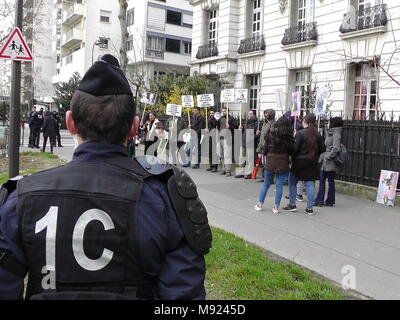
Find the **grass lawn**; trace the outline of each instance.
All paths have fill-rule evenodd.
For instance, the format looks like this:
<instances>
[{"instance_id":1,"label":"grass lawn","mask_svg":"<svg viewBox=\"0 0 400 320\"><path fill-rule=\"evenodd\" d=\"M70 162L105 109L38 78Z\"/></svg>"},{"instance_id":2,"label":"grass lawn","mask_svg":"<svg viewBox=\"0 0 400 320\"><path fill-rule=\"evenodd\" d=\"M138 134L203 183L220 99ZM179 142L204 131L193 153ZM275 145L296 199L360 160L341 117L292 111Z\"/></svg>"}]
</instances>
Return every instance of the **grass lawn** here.
<instances>
[{"instance_id":1,"label":"grass lawn","mask_svg":"<svg viewBox=\"0 0 400 320\"><path fill-rule=\"evenodd\" d=\"M223 300L227 299L238 300L308 300L331 299L338 300L355 298L327 280L293 263L274 258L262 249L243 240L219 229L213 228L213 247L206 257L207 268L206 281L207 299ZM33 173L37 171L59 166L65 163L56 156L51 154L38 152L20 153L20 170L22 174ZM8 158L0 158L0 184L8 180Z\"/></svg>"},{"instance_id":2,"label":"grass lawn","mask_svg":"<svg viewBox=\"0 0 400 320\"><path fill-rule=\"evenodd\" d=\"M30 174L38 171L60 166L66 163L66 162L58 158L58 156L53 154L40 152L21 152L20 155L20 174ZM8 158L4 157L0 157L0 184L4 183L8 178Z\"/></svg>"},{"instance_id":3,"label":"grass lawn","mask_svg":"<svg viewBox=\"0 0 400 320\"><path fill-rule=\"evenodd\" d=\"M206 285L207 299L258 300L330 300L355 299L355 298L327 280L290 262L277 261L270 258L264 250L220 229L213 228L213 247L206 257L207 269Z\"/></svg>"}]
</instances>

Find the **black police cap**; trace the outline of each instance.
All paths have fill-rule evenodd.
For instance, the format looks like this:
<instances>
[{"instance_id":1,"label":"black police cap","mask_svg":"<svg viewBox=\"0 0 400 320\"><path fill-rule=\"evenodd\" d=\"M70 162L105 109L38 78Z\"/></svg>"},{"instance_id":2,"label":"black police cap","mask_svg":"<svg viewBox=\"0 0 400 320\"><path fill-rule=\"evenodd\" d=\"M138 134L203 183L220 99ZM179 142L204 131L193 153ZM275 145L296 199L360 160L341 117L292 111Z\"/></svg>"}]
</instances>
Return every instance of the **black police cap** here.
<instances>
[{"instance_id":1,"label":"black police cap","mask_svg":"<svg viewBox=\"0 0 400 320\"><path fill-rule=\"evenodd\" d=\"M110 54L104 54L99 60L94 63L84 76L77 90L96 96L115 95L129 95L133 96L132 92L127 79L124 74L117 59Z\"/></svg>"}]
</instances>

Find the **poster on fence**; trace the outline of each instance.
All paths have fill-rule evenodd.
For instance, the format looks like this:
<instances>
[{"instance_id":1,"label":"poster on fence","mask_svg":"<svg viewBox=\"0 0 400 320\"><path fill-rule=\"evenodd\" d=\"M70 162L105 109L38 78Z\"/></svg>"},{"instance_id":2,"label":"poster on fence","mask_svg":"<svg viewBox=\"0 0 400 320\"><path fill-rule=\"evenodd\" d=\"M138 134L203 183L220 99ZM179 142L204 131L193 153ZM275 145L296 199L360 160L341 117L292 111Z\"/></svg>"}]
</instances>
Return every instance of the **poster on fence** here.
<instances>
[{"instance_id":1,"label":"poster on fence","mask_svg":"<svg viewBox=\"0 0 400 320\"><path fill-rule=\"evenodd\" d=\"M226 89L221 91L221 103L234 103L235 101L235 89Z\"/></svg>"},{"instance_id":2,"label":"poster on fence","mask_svg":"<svg viewBox=\"0 0 400 320\"><path fill-rule=\"evenodd\" d=\"M316 99L314 111L315 116L322 116L326 114L328 100L331 94L330 89L329 87L325 86L324 87L318 88L316 94Z\"/></svg>"},{"instance_id":3,"label":"poster on fence","mask_svg":"<svg viewBox=\"0 0 400 320\"><path fill-rule=\"evenodd\" d=\"M182 106L180 105L171 104L167 104L166 115L174 116L177 117L181 117L182 115Z\"/></svg>"},{"instance_id":4,"label":"poster on fence","mask_svg":"<svg viewBox=\"0 0 400 320\"><path fill-rule=\"evenodd\" d=\"M395 206L396 190L397 186L399 177L399 172L388 171L386 170L381 170L379 185L378 189L376 202L382 204L386 206Z\"/></svg>"},{"instance_id":5,"label":"poster on fence","mask_svg":"<svg viewBox=\"0 0 400 320\"><path fill-rule=\"evenodd\" d=\"M214 105L214 95L212 94L204 94L200 95L197 95L197 103L199 107L213 107Z\"/></svg>"},{"instance_id":6,"label":"poster on fence","mask_svg":"<svg viewBox=\"0 0 400 320\"><path fill-rule=\"evenodd\" d=\"M300 116L301 112L301 104L302 92L300 91L296 92L293 92L292 95L292 99L291 116L295 117Z\"/></svg>"},{"instance_id":7,"label":"poster on fence","mask_svg":"<svg viewBox=\"0 0 400 320\"><path fill-rule=\"evenodd\" d=\"M194 99L192 95L183 95L182 98L182 107L185 108L193 108L194 106Z\"/></svg>"}]
</instances>

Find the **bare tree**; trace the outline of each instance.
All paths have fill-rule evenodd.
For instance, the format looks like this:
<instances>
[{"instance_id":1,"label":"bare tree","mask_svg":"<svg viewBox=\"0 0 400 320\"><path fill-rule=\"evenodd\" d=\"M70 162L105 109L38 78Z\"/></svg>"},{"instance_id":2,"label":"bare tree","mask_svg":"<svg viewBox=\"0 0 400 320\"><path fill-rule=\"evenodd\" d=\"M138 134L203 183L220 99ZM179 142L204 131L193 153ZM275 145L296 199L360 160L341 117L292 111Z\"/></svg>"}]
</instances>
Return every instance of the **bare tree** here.
<instances>
[{"instance_id":1,"label":"bare tree","mask_svg":"<svg viewBox=\"0 0 400 320\"><path fill-rule=\"evenodd\" d=\"M128 5L127 0L119 0L120 9L119 16L119 17L121 32L120 56L120 61L122 70L126 73L127 65L128 65L127 48L127 44L129 36L129 34L127 26L127 11Z\"/></svg>"}]
</instances>

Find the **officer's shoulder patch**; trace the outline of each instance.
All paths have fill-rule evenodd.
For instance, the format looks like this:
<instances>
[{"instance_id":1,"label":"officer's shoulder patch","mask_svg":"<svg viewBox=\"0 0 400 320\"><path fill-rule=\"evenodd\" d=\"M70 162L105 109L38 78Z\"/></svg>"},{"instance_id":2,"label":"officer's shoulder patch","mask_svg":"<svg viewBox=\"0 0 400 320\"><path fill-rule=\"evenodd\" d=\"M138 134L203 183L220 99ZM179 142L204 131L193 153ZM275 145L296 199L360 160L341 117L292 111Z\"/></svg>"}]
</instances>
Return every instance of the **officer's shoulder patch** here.
<instances>
[{"instance_id":1,"label":"officer's shoulder patch","mask_svg":"<svg viewBox=\"0 0 400 320\"><path fill-rule=\"evenodd\" d=\"M7 199L8 196L17 189L17 186L18 182L24 178L24 176L17 176L15 177L10 179L6 182L0 187L0 209Z\"/></svg>"}]
</instances>

